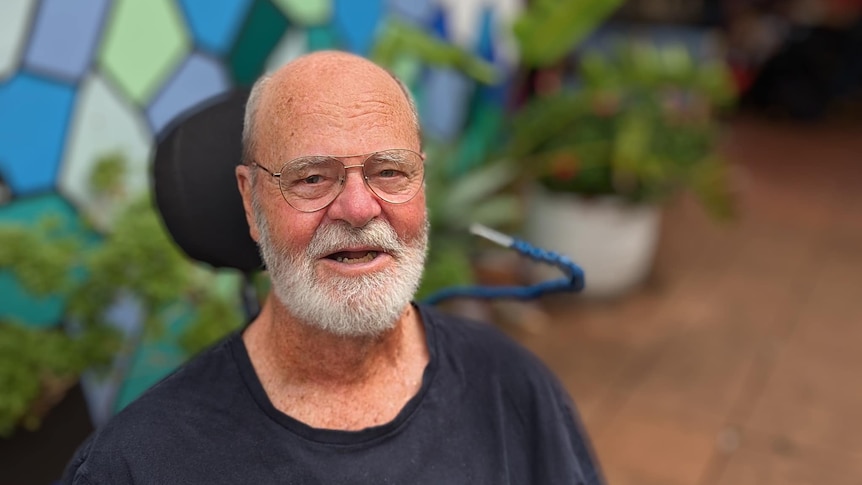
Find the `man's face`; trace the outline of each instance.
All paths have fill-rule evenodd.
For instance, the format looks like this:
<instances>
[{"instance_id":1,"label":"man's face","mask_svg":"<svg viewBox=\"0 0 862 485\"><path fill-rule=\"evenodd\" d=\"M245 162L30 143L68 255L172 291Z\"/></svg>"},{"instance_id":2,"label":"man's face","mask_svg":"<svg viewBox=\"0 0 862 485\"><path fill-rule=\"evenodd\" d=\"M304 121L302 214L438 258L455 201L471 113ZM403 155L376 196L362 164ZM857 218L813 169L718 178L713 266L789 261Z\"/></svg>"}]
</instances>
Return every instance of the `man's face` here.
<instances>
[{"instance_id":1,"label":"man's face","mask_svg":"<svg viewBox=\"0 0 862 485\"><path fill-rule=\"evenodd\" d=\"M377 333L391 327L410 301L419 283L427 244L427 220L424 189L405 204L390 204L376 197L364 183L360 169L348 169L344 190L327 208L311 213L297 211L285 202L274 178L257 168L255 184L248 183L243 191L251 217L252 234L258 242L272 279L275 293L289 312L306 323L343 335L364 335ZM267 121L258 138L260 157L257 162L273 171L279 171L285 161L308 155L356 155L394 148L420 150L418 137L412 124L404 95L390 79L376 77L364 78L360 71L349 86L323 83L305 91L274 92L262 100L260 119ZM343 159L345 165L362 164L362 156Z\"/></svg>"},{"instance_id":2,"label":"man's face","mask_svg":"<svg viewBox=\"0 0 862 485\"><path fill-rule=\"evenodd\" d=\"M392 328L416 290L423 270L427 245L427 225L422 236L409 243L404 242L388 223L380 219L374 219L359 229L342 222L320 226L304 251L291 251L273 237L265 217L260 216L258 227L260 233L259 246L269 272L275 294L287 310L301 321L334 334L345 336L372 336ZM366 254L357 260L344 259L338 264L361 265L374 261L382 252L392 261L381 267L348 275L327 271L326 266L320 267L320 258L327 259L327 255L338 255L346 247L374 248L374 254ZM263 211L258 197L254 202L256 215Z\"/></svg>"}]
</instances>

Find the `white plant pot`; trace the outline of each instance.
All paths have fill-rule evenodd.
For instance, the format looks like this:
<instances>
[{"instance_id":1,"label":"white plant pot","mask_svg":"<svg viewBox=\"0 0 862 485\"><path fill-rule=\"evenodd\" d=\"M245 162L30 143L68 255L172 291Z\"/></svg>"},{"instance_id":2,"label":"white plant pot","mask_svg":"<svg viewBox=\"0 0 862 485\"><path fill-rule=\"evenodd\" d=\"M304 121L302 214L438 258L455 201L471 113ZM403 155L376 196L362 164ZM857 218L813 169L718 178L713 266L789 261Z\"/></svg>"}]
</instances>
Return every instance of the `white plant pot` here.
<instances>
[{"instance_id":1,"label":"white plant pot","mask_svg":"<svg viewBox=\"0 0 862 485\"><path fill-rule=\"evenodd\" d=\"M586 199L575 194L550 192L538 186L529 195L525 237L534 245L568 256L585 271L586 286L582 294L589 297L603 298L620 296L643 281L651 269L659 236L660 210L653 205L633 205L613 196ZM561 272L552 266L541 264L531 266L530 274L534 281L543 281L561 277Z\"/></svg>"}]
</instances>

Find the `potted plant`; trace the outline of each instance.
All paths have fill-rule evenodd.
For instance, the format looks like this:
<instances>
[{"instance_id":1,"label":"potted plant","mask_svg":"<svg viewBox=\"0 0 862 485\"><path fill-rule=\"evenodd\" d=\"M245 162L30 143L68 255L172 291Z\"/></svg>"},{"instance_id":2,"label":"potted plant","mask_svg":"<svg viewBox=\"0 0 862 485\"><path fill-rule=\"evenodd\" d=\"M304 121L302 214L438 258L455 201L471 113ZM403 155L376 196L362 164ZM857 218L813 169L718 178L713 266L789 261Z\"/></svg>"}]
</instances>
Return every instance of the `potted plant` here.
<instances>
[{"instance_id":1,"label":"potted plant","mask_svg":"<svg viewBox=\"0 0 862 485\"><path fill-rule=\"evenodd\" d=\"M734 98L729 73L720 59L701 59L679 44L658 45L647 40L627 38L575 52L573 42L548 53L535 48L537 36L548 36L534 25L536 13L528 10L514 29L521 48L525 84L524 97L513 116L504 156L520 163L523 179L530 181L525 233L534 243L569 255L584 268L587 278L586 295L617 296L641 281L648 274L659 232L660 202L686 189L697 195L711 213L723 217L732 213L725 164L715 150L718 127L718 112ZM572 21L568 31L585 32L583 21ZM556 4L557 18L566 19L564 4ZM538 268L536 278L548 278L544 268ZM550 2L542 2L547 16ZM595 28L603 17L597 14Z\"/></svg>"}]
</instances>

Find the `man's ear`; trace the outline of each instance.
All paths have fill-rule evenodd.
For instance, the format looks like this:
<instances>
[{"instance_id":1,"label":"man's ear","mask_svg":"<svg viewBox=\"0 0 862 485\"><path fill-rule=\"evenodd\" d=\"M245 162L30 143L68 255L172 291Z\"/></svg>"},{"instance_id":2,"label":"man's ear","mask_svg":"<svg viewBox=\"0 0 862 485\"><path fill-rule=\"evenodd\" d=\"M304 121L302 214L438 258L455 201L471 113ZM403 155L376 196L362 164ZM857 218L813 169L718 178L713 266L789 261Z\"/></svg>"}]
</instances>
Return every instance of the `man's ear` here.
<instances>
[{"instance_id":1,"label":"man's ear","mask_svg":"<svg viewBox=\"0 0 862 485\"><path fill-rule=\"evenodd\" d=\"M251 167L244 165L239 165L235 168L235 172L238 188L241 195L245 214L249 229L249 233L251 237L255 242L259 242L259 233L257 224L252 206L252 196L253 186L250 171Z\"/></svg>"}]
</instances>

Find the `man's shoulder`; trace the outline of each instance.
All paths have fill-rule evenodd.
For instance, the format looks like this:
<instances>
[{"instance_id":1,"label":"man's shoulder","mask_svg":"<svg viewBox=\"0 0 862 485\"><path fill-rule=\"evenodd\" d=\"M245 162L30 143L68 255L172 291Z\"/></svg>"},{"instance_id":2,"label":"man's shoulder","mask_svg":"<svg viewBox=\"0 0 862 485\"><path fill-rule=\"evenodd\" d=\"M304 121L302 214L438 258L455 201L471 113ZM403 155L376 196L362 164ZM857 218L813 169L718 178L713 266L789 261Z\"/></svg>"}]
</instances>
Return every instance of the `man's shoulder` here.
<instances>
[{"instance_id":1,"label":"man's shoulder","mask_svg":"<svg viewBox=\"0 0 862 485\"><path fill-rule=\"evenodd\" d=\"M456 374L473 382L499 383L505 387L507 391L526 397L533 396L538 388L556 394L565 394L550 369L533 353L499 329L495 324L447 314L426 306L425 314L431 321L435 338L431 344L437 348L433 350L441 363L448 363Z\"/></svg>"},{"instance_id":2,"label":"man's shoulder","mask_svg":"<svg viewBox=\"0 0 862 485\"><path fill-rule=\"evenodd\" d=\"M242 384L231 356L231 340L236 337L232 335L189 361L146 391L103 425L79 448L67 471L66 483L87 483L86 476L111 477L119 483L125 483L118 477L137 460L149 457L154 464L193 445L208 432L236 399L238 389Z\"/></svg>"},{"instance_id":3,"label":"man's shoulder","mask_svg":"<svg viewBox=\"0 0 862 485\"><path fill-rule=\"evenodd\" d=\"M474 426L480 427L488 421L474 417L497 413L497 418L489 421L508 423L504 428L481 431L480 435L493 434L501 441L511 443L510 450L521 450L526 441L542 449L531 456L531 461L521 464L532 478L522 483L567 483L568 479L560 478L578 476L584 478L584 483L600 483L588 443L571 397L551 370L534 354L492 324L444 314L432 308L424 307L425 313L430 323L429 331L436 333L440 379L438 387L442 401L457 395L458 406L444 406L446 413L467 416L465 427Z\"/></svg>"},{"instance_id":4,"label":"man's shoulder","mask_svg":"<svg viewBox=\"0 0 862 485\"><path fill-rule=\"evenodd\" d=\"M536 357L524 347L505 333L493 323L456 315L448 314L429 306L420 305L424 316L429 319L438 340L440 348L453 350L483 361L491 360L499 363L514 362L521 366L526 361L533 363L538 363Z\"/></svg>"}]
</instances>

